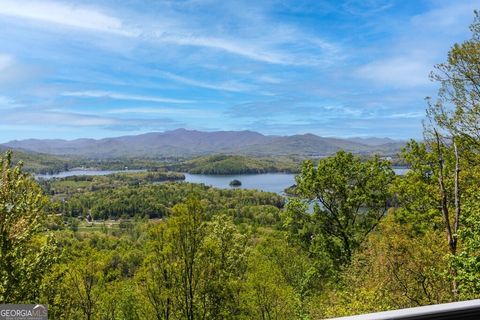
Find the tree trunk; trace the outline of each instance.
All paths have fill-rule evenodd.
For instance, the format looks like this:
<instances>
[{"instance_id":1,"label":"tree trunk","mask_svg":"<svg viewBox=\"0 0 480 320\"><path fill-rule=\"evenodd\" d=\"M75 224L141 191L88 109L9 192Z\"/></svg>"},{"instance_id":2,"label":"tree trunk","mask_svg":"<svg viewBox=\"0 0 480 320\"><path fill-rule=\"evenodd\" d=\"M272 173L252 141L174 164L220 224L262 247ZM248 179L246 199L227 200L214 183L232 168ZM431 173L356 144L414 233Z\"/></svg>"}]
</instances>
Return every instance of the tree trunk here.
<instances>
[{"instance_id":1,"label":"tree trunk","mask_svg":"<svg viewBox=\"0 0 480 320\"><path fill-rule=\"evenodd\" d=\"M456 242L456 230L452 231L449 214L448 203L448 198L444 180L444 161L441 149L441 142L440 137L437 131L435 130L436 141L437 145L437 152L438 158L439 172L438 179L440 188L441 196L441 209L445 224L446 231L447 235L447 240L449 248L450 254L456 255L457 240ZM454 298L456 301L458 294L458 286L456 280L456 276L457 274L455 268L450 268L450 272L452 279L451 285ZM457 173L455 176L455 198L457 195ZM457 205L457 197L455 202ZM457 152L455 152L455 153L457 157ZM457 218L457 215L454 217Z\"/></svg>"}]
</instances>

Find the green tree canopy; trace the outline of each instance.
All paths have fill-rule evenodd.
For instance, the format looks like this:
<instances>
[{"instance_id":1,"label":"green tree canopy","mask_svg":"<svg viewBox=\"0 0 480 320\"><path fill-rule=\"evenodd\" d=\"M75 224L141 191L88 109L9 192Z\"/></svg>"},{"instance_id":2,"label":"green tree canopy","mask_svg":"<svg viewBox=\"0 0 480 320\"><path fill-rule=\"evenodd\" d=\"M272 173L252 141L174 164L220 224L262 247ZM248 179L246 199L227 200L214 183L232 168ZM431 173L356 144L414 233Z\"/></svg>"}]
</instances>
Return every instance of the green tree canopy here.
<instances>
[{"instance_id":1,"label":"green tree canopy","mask_svg":"<svg viewBox=\"0 0 480 320\"><path fill-rule=\"evenodd\" d=\"M43 222L46 216L45 208L48 203L48 198L44 196L41 189L30 175L22 172L22 163L12 167L11 160L11 153L7 153L4 157L0 157L0 303L16 303L34 301L38 296L40 284L43 275L52 263L54 255L51 240L47 237L41 235Z\"/></svg>"},{"instance_id":2,"label":"green tree canopy","mask_svg":"<svg viewBox=\"0 0 480 320\"><path fill-rule=\"evenodd\" d=\"M390 197L389 186L394 177L394 173L389 162L383 160L376 156L364 162L357 156L341 151L334 156L320 160L317 167L310 161L306 161L303 165L301 173L297 178L297 192L299 196L306 200L314 203L314 213L312 218L316 226L316 233L310 237L311 242L318 236L326 243L333 259L338 263L342 264L350 261L352 253L364 240L367 235L373 230L388 209ZM290 206L290 210L294 215L298 215L298 205L295 209Z\"/></svg>"}]
</instances>

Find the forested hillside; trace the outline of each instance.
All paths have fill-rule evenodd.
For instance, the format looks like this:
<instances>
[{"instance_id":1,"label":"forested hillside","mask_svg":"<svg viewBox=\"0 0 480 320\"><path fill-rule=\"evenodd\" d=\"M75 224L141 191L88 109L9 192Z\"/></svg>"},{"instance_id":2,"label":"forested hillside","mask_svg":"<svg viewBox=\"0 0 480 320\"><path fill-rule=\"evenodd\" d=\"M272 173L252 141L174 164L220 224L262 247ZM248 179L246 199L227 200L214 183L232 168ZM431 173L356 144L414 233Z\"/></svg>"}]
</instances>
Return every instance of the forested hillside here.
<instances>
[{"instance_id":1,"label":"forested hillside","mask_svg":"<svg viewBox=\"0 0 480 320\"><path fill-rule=\"evenodd\" d=\"M287 157L281 158L254 158L242 156L226 155L213 155L215 156L210 156L195 158L191 160L184 161L180 163L171 165L166 165L165 168L176 171L193 173L196 174L232 174L285 172L298 172L300 168L299 161Z\"/></svg>"},{"instance_id":2,"label":"forested hillside","mask_svg":"<svg viewBox=\"0 0 480 320\"><path fill-rule=\"evenodd\" d=\"M12 162L16 165L19 161L23 161L23 168L25 171L38 173L42 174L55 173L62 171L68 170L71 164L75 164L69 159L64 159L49 155L45 154L29 152L24 152L15 150L17 151L13 155ZM4 153L9 149L0 146L0 152Z\"/></svg>"}]
</instances>

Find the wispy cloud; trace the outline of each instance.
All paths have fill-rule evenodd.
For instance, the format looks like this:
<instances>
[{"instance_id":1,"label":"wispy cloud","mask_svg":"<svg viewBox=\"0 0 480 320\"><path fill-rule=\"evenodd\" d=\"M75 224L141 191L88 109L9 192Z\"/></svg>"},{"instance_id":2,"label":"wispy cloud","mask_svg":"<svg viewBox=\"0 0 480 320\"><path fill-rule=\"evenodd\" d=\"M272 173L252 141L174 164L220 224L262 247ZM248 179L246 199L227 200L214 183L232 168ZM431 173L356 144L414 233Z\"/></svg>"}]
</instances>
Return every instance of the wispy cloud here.
<instances>
[{"instance_id":1,"label":"wispy cloud","mask_svg":"<svg viewBox=\"0 0 480 320\"><path fill-rule=\"evenodd\" d=\"M114 92L104 91L73 91L71 92L64 92L60 95L68 97L94 98L106 98L120 100L143 101L165 103L184 104L196 102L192 100L176 99L160 97L153 96L135 95L126 94Z\"/></svg>"},{"instance_id":2,"label":"wispy cloud","mask_svg":"<svg viewBox=\"0 0 480 320\"><path fill-rule=\"evenodd\" d=\"M243 39L239 38L235 39L197 35L191 35L179 33L169 33L161 31L150 34L143 34L149 39L177 45L209 48L222 51L247 58L253 60L272 64L306 66L320 66L329 64L333 60L340 59L339 48L333 45L327 45L326 42L312 42L306 36L298 34L298 37L295 42L290 39L285 43L282 38L276 39L278 43L269 43L269 46L262 45L262 41L252 41L252 39ZM294 47L294 43L300 41L309 43L312 49L317 51L316 53L308 52L301 53L299 52L293 54L284 50L273 48L276 46L282 47L290 45Z\"/></svg>"},{"instance_id":3,"label":"wispy cloud","mask_svg":"<svg viewBox=\"0 0 480 320\"><path fill-rule=\"evenodd\" d=\"M257 78L257 80L263 82L273 84L278 84L283 82L285 80L278 77L267 75L258 75Z\"/></svg>"},{"instance_id":4,"label":"wispy cloud","mask_svg":"<svg viewBox=\"0 0 480 320\"><path fill-rule=\"evenodd\" d=\"M369 63L360 67L355 73L359 77L381 84L387 84L398 87L412 87L429 84L429 73L432 68L432 63L430 59L419 56L399 56Z\"/></svg>"},{"instance_id":5,"label":"wispy cloud","mask_svg":"<svg viewBox=\"0 0 480 320\"><path fill-rule=\"evenodd\" d=\"M150 118L146 119L138 118L122 118L110 116L103 116L92 114L56 111L52 110L37 110L33 108L20 108L14 112L10 112L0 118L0 126L6 125L23 126L27 126L34 122L41 123L44 128L52 126L57 127L96 128L100 127L107 130L126 131L145 130L145 128L152 130L162 129L176 127L182 125L182 123L168 118Z\"/></svg>"},{"instance_id":6,"label":"wispy cloud","mask_svg":"<svg viewBox=\"0 0 480 320\"><path fill-rule=\"evenodd\" d=\"M162 32L158 33L152 33L151 38L159 41L181 45L203 47L220 50L254 60L275 64L289 64L294 63L280 53L265 49L258 46L246 43L242 43L238 40L231 40L219 38L200 36L191 36L179 34L166 34Z\"/></svg>"},{"instance_id":7,"label":"wispy cloud","mask_svg":"<svg viewBox=\"0 0 480 320\"><path fill-rule=\"evenodd\" d=\"M38 1L24 0L20 1L12 0L0 0L0 15L5 15L20 18L30 19L72 27L95 31L107 32L127 36L137 36L135 32L124 27L123 22L119 19L110 15L103 13L97 9L76 5L57 2L45 1Z\"/></svg>"},{"instance_id":8,"label":"wispy cloud","mask_svg":"<svg viewBox=\"0 0 480 320\"><path fill-rule=\"evenodd\" d=\"M7 96L1 96L0 94L0 109L5 108L3 109L12 108L16 107L16 103L15 100Z\"/></svg>"},{"instance_id":9,"label":"wispy cloud","mask_svg":"<svg viewBox=\"0 0 480 320\"><path fill-rule=\"evenodd\" d=\"M26 88L28 83L36 80L41 72L39 67L27 65L20 63L16 57L12 55L8 54L0 53L0 94L13 94L12 90L13 91L20 91ZM17 84L21 85L17 88L16 86ZM0 6L1 8L1 1Z\"/></svg>"},{"instance_id":10,"label":"wispy cloud","mask_svg":"<svg viewBox=\"0 0 480 320\"><path fill-rule=\"evenodd\" d=\"M22 108L4 115L0 120L0 124L21 125L28 125L33 122L40 123L44 126L54 125L61 126L80 126L85 127L94 126L104 126L116 124L117 120L113 118L104 117L93 115L75 113L39 110L34 110L27 108Z\"/></svg>"},{"instance_id":11,"label":"wispy cloud","mask_svg":"<svg viewBox=\"0 0 480 320\"><path fill-rule=\"evenodd\" d=\"M466 26L470 23L473 18L473 11L478 9L479 5L473 1L465 1L459 0L454 2L448 1L426 12L414 16L409 20L413 27L418 28L418 31L428 32L431 30L438 30L440 29L446 33L453 33L464 32Z\"/></svg>"},{"instance_id":12,"label":"wispy cloud","mask_svg":"<svg viewBox=\"0 0 480 320\"><path fill-rule=\"evenodd\" d=\"M343 8L348 12L355 15L359 15L366 16L379 13L380 12L388 9L393 6L393 1L377 0L348 0L343 4Z\"/></svg>"},{"instance_id":13,"label":"wispy cloud","mask_svg":"<svg viewBox=\"0 0 480 320\"><path fill-rule=\"evenodd\" d=\"M364 116L364 110L352 108L338 104L330 104L324 101L306 101L298 97L296 98L283 99L257 102L249 102L236 105L227 110L226 114L239 118L249 118L256 119L263 118L274 119L278 117L286 118L285 116L290 117L292 123L301 119L316 119L323 118L325 119L335 117L335 118L356 117Z\"/></svg>"},{"instance_id":14,"label":"wispy cloud","mask_svg":"<svg viewBox=\"0 0 480 320\"><path fill-rule=\"evenodd\" d=\"M9 55L4 54L0 54L0 72L2 72L6 70L8 68L13 64L13 58Z\"/></svg>"},{"instance_id":15,"label":"wispy cloud","mask_svg":"<svg viewBox=\"0 0 480 320\"><path fill-rule=\"evenodd\" d=\"M209 89L223 91L240 92L249 91L255 88L254 86L239 82L234 80L223 83L215 84L197 80L181 76L168 72L161 72L159 73L162 77L173 80L177 82L191 86Z\"/></svg>"},{"instance_id":16,"label":"wispy cloud","mask_svg":"<svg viewBox=\"0 0 480 320\"><path fill-rule=\"evenodd\" d=\"M453 43L462 41L467 33L469 23L473 18L473 11L479 5L471 1L456 1L452 2L439 2L439 5L427 11L409 18L397 28L392 27L393 36L384 47L381 55L357 68L353 73L359 77L380 85L387 85L400 88L412 88L418 86L426 87L431 85L428 75L435 65L445 60L448 50ZM372 1L378 4L377 0Z\"/></svg>"},{"instance_id":17,"label":"wispy cloud","mask_svg":"<svg viewBox=\"0 0 480 320\"><path fill-rule=\"evenodd\" d=\"M404 113L394 113L386 117L393 118L407 118L405 119L414 118L421 118L425 116L424 112L408 112Z\"/></svg>"},{"instance_id":18,"label":"wispy cloud","mask_svg":"<svg viewBox=\"0 0 480 320\"><path fill-rule=\"evenodd\" d=\"M14 0L0 0L0 15L10 16L18 18L29 19L52 24L57 24L82 30L108 33L133 38L140 40L171 44L179 46L186 46L207 48L221 51L264 63L291 65L313 65L324 64L328 60L318 57L325 54L330 58L338 58L338 47L326 41L298 31L289 31L288 37L280 37L281 34L270 35L269 38L261 37L252 41L251 37L244 38L240 35L232 37L205 35L205 30L193 30L188 20L179 22L175 25L164 25L156 24L146 25L144 21L133 20L128 23L122 18L95 7L69 4L49 1L27 0L21 2ZM287 51L275 47L294 42L312 43L320 51L313 54L293 55ZM142 24L146 27L136 27Z\"/></svg>"},{"instance_id":19,"label":"wispy cloud","mask_svg":"<svg viewBox=\"0 0 480 320\"><path fill-rule=\"evenodd\" d=\"M151 108L138 107L134 108L118 108L106 111L105 114L113 114L117 115L124 114L132 114L161 115L167 115L171 116L174 115L178 116L197 117L211 117L217 114L213 111L209 110L195 109L191 108L187 109L183 108L167 108L163 107L159 108Z\"/></svg>"}]
</instances>

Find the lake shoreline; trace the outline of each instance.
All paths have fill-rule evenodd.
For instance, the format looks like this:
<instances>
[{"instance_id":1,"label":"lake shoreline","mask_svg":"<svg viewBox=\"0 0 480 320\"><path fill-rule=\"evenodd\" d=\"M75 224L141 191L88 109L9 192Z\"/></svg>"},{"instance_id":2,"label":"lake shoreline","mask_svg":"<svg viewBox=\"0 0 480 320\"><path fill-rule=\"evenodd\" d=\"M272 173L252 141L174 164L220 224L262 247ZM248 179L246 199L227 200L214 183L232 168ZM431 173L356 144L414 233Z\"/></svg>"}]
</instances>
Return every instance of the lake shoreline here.
<instances>
[{"instance_id":1,"label":"lake shoreline","mask_svg":"<svg viewBox=\"0 0 480 320\"><path fill-rule=\"evenodd\" d=\"M178 182L196 183L222 189L235 189L235 188L256 190L276 193L285 196L285 190L295 184L295 173L283 173L279 172L271 173L256 173L234 174L224 174L220 175L214 174L196 174L185 172L180 172L186 177ZM66 178L72 176L99 176L120 173L125 173L146 172L146 169L135 170L72 170L50 175L34 175L35 179L45 179L45 180ZM405 174L410 169L401 167L394 167L396 174L401 175ZM230 183L233 179L241 182L241 186L231 186Z\"/></svg>"}]
</instances>

